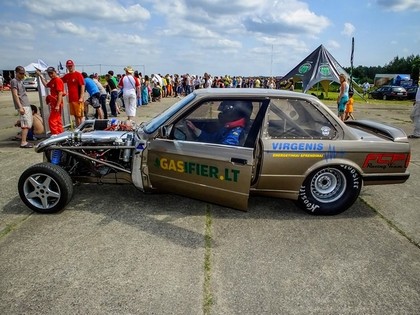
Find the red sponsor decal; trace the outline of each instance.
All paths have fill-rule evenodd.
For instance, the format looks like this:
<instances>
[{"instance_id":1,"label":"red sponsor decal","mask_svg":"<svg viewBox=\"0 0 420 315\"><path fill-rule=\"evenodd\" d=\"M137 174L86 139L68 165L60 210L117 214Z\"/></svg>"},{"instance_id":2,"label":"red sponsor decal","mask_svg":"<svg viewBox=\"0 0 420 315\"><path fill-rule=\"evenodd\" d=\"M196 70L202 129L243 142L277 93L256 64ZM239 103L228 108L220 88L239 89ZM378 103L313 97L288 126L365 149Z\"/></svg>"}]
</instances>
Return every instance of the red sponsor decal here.
<instances>
[{"instance_id":1,"label":"red sponsor decal","mask_svg":"<svg viewBox=\"0 0 420 315\"><path fill-rule=\"evenodd\" d=\"M369 167L371 166L369 165L382 165L391 166L395 164L396 162L401 161L406 161L408 155L407 154L399 153L371 153L366 156L366 157L362 167L364 168Z\"/></svg>"}]
</instances>

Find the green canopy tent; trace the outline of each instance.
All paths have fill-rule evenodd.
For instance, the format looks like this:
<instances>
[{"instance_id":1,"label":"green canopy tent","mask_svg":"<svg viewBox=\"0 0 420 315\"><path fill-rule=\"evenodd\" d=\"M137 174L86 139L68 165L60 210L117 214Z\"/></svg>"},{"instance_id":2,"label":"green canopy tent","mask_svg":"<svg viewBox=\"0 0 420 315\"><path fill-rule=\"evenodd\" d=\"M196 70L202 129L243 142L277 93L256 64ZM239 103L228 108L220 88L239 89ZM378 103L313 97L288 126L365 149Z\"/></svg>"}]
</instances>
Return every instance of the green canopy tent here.
<instances>
[{"instance_id":1,"label":"green canopy tent","mask_svg":"<svg viewBox=\"0 0 420 315\"><path fill-rule=\"evenodd\" d=\"M342 73L346 74L349 79L350 77L340 64L336 60L327 50L322 44L304 59L294 68L281 79L288 80L293 79L294 82L298 82L302 81L302 89L305 94L310 88L319 83L326 94L328 94L329 86L332 82L336 82L340 85L339 75ZM353 81L353 86L357 84Z\"/></svg>"}]
</instances>

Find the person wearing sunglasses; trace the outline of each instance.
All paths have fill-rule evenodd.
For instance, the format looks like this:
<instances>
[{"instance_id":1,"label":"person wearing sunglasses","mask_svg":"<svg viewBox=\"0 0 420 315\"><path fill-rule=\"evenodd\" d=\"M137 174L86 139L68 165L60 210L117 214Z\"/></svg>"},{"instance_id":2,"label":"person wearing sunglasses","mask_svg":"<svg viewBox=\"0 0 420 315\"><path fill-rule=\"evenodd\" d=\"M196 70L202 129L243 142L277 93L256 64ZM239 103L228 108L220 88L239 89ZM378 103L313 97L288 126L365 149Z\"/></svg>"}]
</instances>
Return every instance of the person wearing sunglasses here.
<instances>
[{"instance_id":1,"label":"person wearing sunglasses","mask_svg":"<svg viewBox=\"0 0 420 315\"><path fill-rule=\"evenodd\" d=\"M20 148L33 148L33 145L27 141L28 132L32 127L33 122L32 111L30 105L29 99L24 86L23 85L23 81L25 77L25 70L23 66L16 66L15 71L16 76L12 79L10 84L11 88L13 101L15 108L20 116L21 138Z\"/></svg>"}]
</instances>

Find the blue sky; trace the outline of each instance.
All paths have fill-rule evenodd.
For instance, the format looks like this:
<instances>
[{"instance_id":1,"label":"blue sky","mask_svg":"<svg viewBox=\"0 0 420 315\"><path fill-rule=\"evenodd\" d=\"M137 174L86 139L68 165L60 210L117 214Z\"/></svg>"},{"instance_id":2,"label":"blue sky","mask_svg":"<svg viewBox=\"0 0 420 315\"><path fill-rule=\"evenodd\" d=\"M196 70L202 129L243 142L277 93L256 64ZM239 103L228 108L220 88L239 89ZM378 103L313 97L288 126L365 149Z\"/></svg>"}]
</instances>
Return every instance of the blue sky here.
<instances>
[{"instance_id":1,"label":"blue sky","mask_svg":"<svg viewBox=\"0 0 420 315\"><path fill-rule=\"evenodd\" d=\"M420 0L307 0L303 1L295 0L144 0L140 1L122 0L18 0L2 3L0 14L0 69L13 69L17 65L26 65L41 59L50 65L64 64L67 59L73 59L80 71L104 73L110 69L120 74L126 64L148 74L155 73L202 74L207 71L213 75L284 75L322 43L342 66L350 67L351 37L355 39L354 66L384 66L397 56L402 57L420 54Z\"/></svg>"}]
</instances>

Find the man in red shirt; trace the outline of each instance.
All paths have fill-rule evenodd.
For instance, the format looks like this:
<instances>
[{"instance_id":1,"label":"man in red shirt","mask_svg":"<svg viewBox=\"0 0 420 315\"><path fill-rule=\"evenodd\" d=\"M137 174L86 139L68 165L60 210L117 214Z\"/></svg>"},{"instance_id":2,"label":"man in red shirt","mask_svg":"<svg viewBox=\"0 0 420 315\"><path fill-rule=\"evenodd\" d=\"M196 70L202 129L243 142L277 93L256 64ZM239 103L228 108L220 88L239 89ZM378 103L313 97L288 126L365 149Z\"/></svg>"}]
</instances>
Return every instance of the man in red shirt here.
<instances>
[{"instance_id":1,"label":"man in red shirt","mask_svg":"<svg viewBox=\"0 0 420 315\"><path fill-rule=\"evenodd\" d=\"M84 120L84 103L85 85L83 77L81 73L75 70L75 63L71 60L67 60L66 65L67 71L69 72L62 77L63 82L67 84L68 96L69 106L70 110L70 114L74 116L75 120L76 126L79 126Z\"/></svg>"},{"instance_id":2,"label":"man in red shirt","mask_svg":"<svg viewBox=\"0 0 420 315\"><path fill-rule=\"evenodd\" d=\"M58 134L63 132L64 130L61 113L62 112L64 91L64 84L62 80L58 76L54 67L48 67L46 71L51 79L48 83L47 81L41 74L39 70L36 71L37 76L39 76L43 85L49 88L49 94L46 98L46 102L50 107L49 123L49 127L51 134Z\"/></svg>"}]
</instances>

